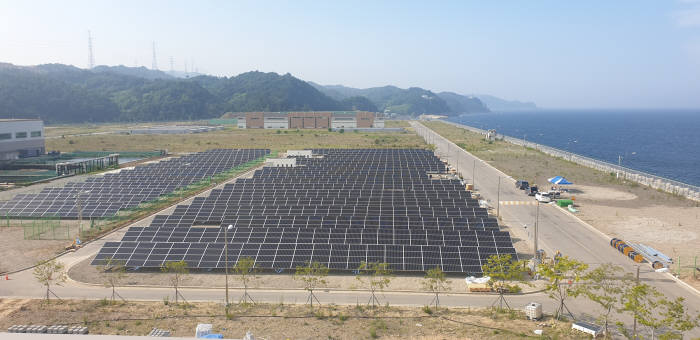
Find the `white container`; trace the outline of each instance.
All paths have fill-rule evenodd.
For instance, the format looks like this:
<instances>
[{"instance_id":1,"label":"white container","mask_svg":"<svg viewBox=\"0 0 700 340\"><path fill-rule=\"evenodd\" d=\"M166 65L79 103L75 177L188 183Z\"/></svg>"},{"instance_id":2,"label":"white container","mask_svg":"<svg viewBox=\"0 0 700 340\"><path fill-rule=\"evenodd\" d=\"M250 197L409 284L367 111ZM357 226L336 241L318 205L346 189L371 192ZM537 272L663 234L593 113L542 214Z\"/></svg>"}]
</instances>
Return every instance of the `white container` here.
<instances>
[{"instance_id":1,"label":"white container","mask_svg":"<svg viewBox=\"0 0 700 340\"><path fill-rule=\"evenodd\" d=\"M198 324L196 328L196 331L195 338L201 338L204 336L211 334L212 328L212 324Z\"/></svg>"},{"instance_id":2,"label":"white container","mask_svg":"<svg viewBox=\"0 0 700 340\"><path fill-rule=\"evenodd\" d=\"M540 303L532 302L525 307L525 311L526 317L530 320L537 320L541 318L542 316L542 306Z\"/></svg>"}]
</instances>

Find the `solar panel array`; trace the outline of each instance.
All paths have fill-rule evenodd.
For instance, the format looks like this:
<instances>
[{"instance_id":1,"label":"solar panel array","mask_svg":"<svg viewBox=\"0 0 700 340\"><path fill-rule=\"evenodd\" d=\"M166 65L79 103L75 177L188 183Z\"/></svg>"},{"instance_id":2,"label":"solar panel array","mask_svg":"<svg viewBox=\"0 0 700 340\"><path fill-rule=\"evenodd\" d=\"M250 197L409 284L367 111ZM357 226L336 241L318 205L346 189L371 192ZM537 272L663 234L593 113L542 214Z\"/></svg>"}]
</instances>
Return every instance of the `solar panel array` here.
<instances>
[{"instance_id":1,"label":"solar panel array","mask_svg":"<svg viewBox=\"0 0 700 340\"><path fill-rule=\"evenodd\" d=\"M39 194L20 194L8 201L0 202L0 215L14 217L51 217L78 218L78 205L84 218L96 218L113 216L120 210L135 207L141 203L155 199L196 182L223 172L237 166L269 154L269 150L259 149L214 149L135 167L114 173L91 176L84 182L71 182L62 187L45 188Z\"/></svg>"},{"instance_id":2,"label":"solar panel array","mask_svg":"<svg viewBox=\"0 0 700 340\"><path fill-rule=\"evenodd\" d=\"M209 196L195 198L191 205L178 205L172 214L156 216L149 226L131 227L120 242L107 242L92 262L99 265L104 258L123 260L130 267L158 268L168 261L186 261L190 268L221 269L226 267L224 227L233 226L228 232L228 262L231 267L239 258L252 257L258 268L277 270L293 269L311 260L320 262L334 270L356 270L362 262L385 262L395 271L419 272L439 266L444 272L480 274L482 263L493 254L516 254L509 234L500 230L495 218L490 217L458 180L431 179L429 173L446 173L446 166L429 150L407 149L316 149L312 153L323 157L297 158L297 167L267 167L256 171L252 178L241 179L220 189L213 190Z\"/></svg>"}]
</instances>

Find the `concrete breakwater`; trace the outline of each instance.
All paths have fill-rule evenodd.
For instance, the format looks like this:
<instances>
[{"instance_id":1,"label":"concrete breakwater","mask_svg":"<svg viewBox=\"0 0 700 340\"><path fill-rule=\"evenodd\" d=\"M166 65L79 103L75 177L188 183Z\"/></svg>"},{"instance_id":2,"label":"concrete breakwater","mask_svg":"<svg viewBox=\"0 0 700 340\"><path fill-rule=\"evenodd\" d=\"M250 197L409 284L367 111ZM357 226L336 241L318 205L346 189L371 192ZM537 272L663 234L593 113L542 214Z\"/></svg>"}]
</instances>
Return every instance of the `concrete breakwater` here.
<instances>
[{"instance_id":1,"label":"concrete breakwater","mask_svg":"<svg viewBox=\"0 0 700 340\"><path fill-rule=\"evenodd\" d=\"M502 135L497 135L496 138L501 139L510 143L534 149L551 156L561 158L577 164L605 172L614 173L617 177L638 183L659 190L688 198L695 201L700 201L700 187L677 181L621 166L563 150L513 137ZM488 131L462 124L441 120L443 122L486 136Z\"/></svg>"}]
</instances>

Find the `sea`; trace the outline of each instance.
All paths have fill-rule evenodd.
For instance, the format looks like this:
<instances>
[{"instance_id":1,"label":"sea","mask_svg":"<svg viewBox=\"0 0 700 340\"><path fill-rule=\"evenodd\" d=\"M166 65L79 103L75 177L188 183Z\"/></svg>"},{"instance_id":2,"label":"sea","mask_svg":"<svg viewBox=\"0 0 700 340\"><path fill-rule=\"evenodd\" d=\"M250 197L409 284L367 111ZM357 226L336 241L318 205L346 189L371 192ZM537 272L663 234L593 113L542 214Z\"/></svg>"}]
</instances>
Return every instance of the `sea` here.
<instances>
[{"instance_id":1,"label":"sea","mask_svg":"<svg viewBox=\"0 0 700 340\"><path fill-rule=\"evenodd\" d=\"M700 187L700 110L617 110L546 110L468 114L447 118L451 121L483 129L495 129L497 133L518 138L616 164L620 161L622 166Z\"/></svg>"}]
</instances>

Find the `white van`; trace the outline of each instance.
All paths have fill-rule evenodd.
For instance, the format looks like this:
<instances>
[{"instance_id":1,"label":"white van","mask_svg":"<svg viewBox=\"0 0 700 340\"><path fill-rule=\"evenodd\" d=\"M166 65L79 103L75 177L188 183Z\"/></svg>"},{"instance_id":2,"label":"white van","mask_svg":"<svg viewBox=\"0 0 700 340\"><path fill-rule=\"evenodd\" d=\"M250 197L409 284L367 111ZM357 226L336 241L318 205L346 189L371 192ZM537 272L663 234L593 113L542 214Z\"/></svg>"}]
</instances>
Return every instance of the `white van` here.
<instances>
[{"instance_id":1,"label":"white van","mask_svg":"<svg viewBox=\"0 0 700 340\"><path fill-rule=\"evenodd\" d=\"M546 192L537 192L535 195L536 200L543 203L548 203L552 202L552 199L550 193Z\"/></svg>"}]
</instances>

